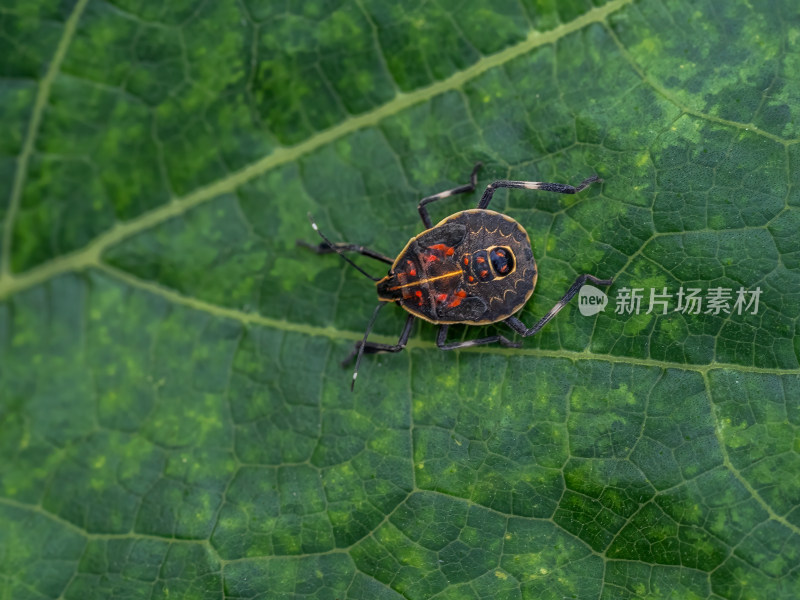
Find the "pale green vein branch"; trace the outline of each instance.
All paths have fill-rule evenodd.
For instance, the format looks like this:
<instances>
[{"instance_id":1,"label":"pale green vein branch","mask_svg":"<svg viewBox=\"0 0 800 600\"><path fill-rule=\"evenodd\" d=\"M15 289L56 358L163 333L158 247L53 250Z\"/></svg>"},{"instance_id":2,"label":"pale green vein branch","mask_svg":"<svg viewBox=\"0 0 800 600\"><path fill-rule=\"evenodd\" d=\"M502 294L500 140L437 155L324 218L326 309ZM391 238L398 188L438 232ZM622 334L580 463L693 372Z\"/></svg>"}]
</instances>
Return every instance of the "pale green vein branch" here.
<instances>
[{"instance_id":1,"label":"pale green vein branch","mask_svg":"<svg viewBox=\"0 0 800 600\"><path fill-rule=\"evenodd\" d=\"M64 528L88 539L95 540L137 540L146 539L167 544L196 545L203 545L221 562L215 547L206 539L169 537L137 532L132 530L120 533L103 533L91 532L71 521L46 508L41 504L29 504L5 497L0 497L0 504L23 511L39 514Z\"/></svg>"},{"instance_id":2,"label":"pale green vein branch","mask_svg":"<svg viewBox=\"0 0 800 600\"><path fill-rule=\"evenodd\" d=\"M751 123L742 123L719 117L693 108L683 103L672 93L657 80L653 78L644 71L625 47L610 27L606 26L606 30L618 48L621 55L642 80L656 92L679 109L683 113L724 126L753 133L785 146L797 144L800 139L786 139L762 129Z\"/></svg>"},{"instance_id":3,"label":"pale green vein branch","mask_svg":"<svg viewBox=\"0 0 800 600\"><path fill-rule=\"evenodd\" d=\"M67 254L12 278L10 271L0 271L0 300L62 273L95 265L105 249L125 239L179 215L222 194L229 193L251 180L278 166L298 159L323 146L365 127L375 126L388 117L446 92L462 88L464 84L490 69L500 66L538 47L552 43L593 23L601 23L612 13L628 4L633 0L613 0L600 7L594 8L572 21L547 32L531 31L525 40L498 53L484 57L471 66L443 80L412 92L399 94L391 101L370 112L347 119L338 125L324 131L295 146L277 149L269 155L217 181L116 227L97 237L83 249ZM21 189L24 177L23 172L18 183ZM4 252L3 259L7 259L8 252Z\"/></svg>"},{"instance_id":4,"label":"pale green vein branch","mask_svg":"<svg viewBox=\"0 0 800 600\"><path fill-rule=\"evenodd\" d=\"M0 279L13 277L10 266L10 259L12 247L13 228L18 211L36 136L39 130L44 110L50 95L53 81L58 74L62 63L73 37L79 21L88 0L79 0L65 23L63 32L53 57L39 85L21 152L18 158L7 212L3 227L2 244L0 248Z\"/></svg>"},{"instance_id":5,"label":"pale green vein branch","mask_svg":"<svg viewBox=\"0 0 800 600\"><path fill-rule=\"evenodd\" d=\"M339 340L361 341L363 332L341 330L331 326L323 327L271 318L255 313L216 305L193 297L185 296L161 285L140 279L126 272L98 261L95 267L129 286L137 288L162 298L173 304L182 306L218 317L234 320L246 326L261 326L281 331ZM512 356L534 356L544 358L560 358L574 361L583 360L594 360L618 364L690 371L704 373L717 369L734 369L740 372L780 375L796 375L800 373L798 369L767 368L716 362L704 365L693 365L653 359L561 350L546 350L530 348L505 348L498 346L485 345L460 350L464 352ZM411 338L406 348L438 349L433 339L426 340ZM379 343L394 344L398 338L371 333L370 339Z\"/></svg>"},{"instance_id":6,"label":"pale green vein branch","mask_svg":"<svg viewBox=\"0 0 800 600\"><path fill-rule=\"evenodd\" d=\"M753 486L749 480L741 474L739 470L733 465L728 454L726 445L722 434L721 427L716 415L712 413L715 423L714 431L722 456L724 465L756 501L767 513L771 519L781 524L797 535L800 535L800 527L790 522L784 517L778 514ZM712 388L708 379L708 373L704 372L702 375L708 399L713 411L715 405L713 399L712 392ZM792 373L797 374L796 370Z\"/></svg>"}]
</instances>

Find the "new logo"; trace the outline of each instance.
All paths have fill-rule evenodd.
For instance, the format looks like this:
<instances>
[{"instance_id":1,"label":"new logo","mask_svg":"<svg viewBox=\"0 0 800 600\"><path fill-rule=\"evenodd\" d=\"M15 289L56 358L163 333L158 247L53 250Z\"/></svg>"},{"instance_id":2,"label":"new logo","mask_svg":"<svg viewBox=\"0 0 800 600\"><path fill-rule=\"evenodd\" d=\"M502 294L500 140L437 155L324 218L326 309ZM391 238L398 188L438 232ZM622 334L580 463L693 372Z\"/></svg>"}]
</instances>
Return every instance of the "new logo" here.
<instances>
[{"instance_id":1,"label":"new logo","mask_svg":"<svg viewBox=\"0 0 800 600\"><path fill-rule=\"evenodd\" d=\"M579 294L578 307L582 315L587 316L592 316L599 312L604 310L608 303L608 297L603 291L591 285L586 284L580 289Z\"/></svg>"}]
</instances>

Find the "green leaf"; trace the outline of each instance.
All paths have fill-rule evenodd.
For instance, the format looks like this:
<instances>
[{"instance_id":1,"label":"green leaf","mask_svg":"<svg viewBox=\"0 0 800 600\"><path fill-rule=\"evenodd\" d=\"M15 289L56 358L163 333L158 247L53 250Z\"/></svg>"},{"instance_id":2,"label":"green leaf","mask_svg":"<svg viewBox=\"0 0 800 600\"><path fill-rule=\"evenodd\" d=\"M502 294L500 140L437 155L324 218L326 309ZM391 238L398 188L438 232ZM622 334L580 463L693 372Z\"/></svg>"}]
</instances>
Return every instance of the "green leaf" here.
<instances>
[{"instance_id":1,"label":"green leaf","mask_svg":"<svg viewBox=\"0 0 800 600\"><path fill-rule=\"evenodd\" d=\"M425 599L670 598L793 599L800 588L800 157L800 10L796 2L510 1L491 2L309 2L10 0L0 14L0 328L0 598L304 598ZM327 235L393 256L422 228L415 206L425 196L463 184L477 160L481 187L498 178L576 183L596 172L605 180L576 195L500 189L491 207L520 221L530 234L539 269L537 292L518 316L530 326L551 308L580 273L615 279L605 311L584 317L576 299L519 349L488 345L452 352L438 351L434 325L418 324L404 353L364 356L355 393L349 392L350 368L339 367L362 334L377 297L370 282L335 256L317 256L295 240L317 241L305 214L311 212ZM383 310L371 339L395 344L406 314L394 306ZM478 192L430 205L434 221L476 204ZM450 328L450 341L511 332L503 326ZM705 303L698 313L675 310L679 290L699 289ZM727 312L708 310L710 289L732 290ZM738 289L761 292L758 309L734 309ZM643 292L639 313L621 310L625 289ZM670 294L668 311L650 302L651 291ZM356 256L372 274L385 267Z\"/></svg>"}]
</instances>

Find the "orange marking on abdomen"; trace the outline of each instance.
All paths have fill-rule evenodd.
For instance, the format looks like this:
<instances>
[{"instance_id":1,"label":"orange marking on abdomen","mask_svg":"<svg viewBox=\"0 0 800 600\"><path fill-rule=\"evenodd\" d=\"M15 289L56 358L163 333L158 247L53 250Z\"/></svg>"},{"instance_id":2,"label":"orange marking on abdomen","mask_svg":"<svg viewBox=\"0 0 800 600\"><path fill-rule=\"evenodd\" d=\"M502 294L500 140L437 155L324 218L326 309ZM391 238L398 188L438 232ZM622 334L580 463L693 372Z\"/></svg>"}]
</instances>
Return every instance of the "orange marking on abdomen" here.
<instances>
[{"instance_id":1,"label":"orange marking on abdomen","mask_svg":"<svg viewBox=\"0 0 800 600\"><path fill-rule=\"evenodd\" d=\"M452 256L454 253L454 247L449 247L441 243L430 246L431 249L436 250L443 253L447 256Z\"/></svg>"}]
</instances>

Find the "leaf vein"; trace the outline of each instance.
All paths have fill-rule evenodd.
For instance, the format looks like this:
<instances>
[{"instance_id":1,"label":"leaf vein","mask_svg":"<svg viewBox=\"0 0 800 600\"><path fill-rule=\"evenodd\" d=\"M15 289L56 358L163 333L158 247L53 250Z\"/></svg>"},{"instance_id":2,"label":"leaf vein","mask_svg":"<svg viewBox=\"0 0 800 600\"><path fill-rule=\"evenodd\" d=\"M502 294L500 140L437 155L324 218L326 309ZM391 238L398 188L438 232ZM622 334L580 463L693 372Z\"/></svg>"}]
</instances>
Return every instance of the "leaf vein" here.
<instances>
[{"instance_id":1,"label":"leaf vein","mask_svg":"<svg viewBox=\"0 0 800 600\"><path fill-rule=\"evenodd\" d=\"M79 0L64 25L64 30L52 59L39 85L27 130L23 143L22 150L18 158L6 218L3 226L2 243L0 250L0 280L13 277L11 270L11 257L13 230L20 204L23 189L27 175L30 159L33 153L35 139L39 131L44 111L48 101L53 82L58 74L62 63L76 31L78 23L89 0Z\"/></svg>"},{"instance_id":2,"label":"leaf vein","mask_svg":"<svg viewBox=\"0 0 800 600\"><path fill-rule=\"evenodd\" d=\"M346 331L333 326L323 327L266 317L258 313L216 305L206 301L187 296L156 283L142 280L130 274L104 263L98 263L95 268L128 285L156 295L171 303L183 306L221 318L231 319L245 326L253 325L271 328L287 333L295 333L338 340L360 341L363 337L363 332ZM734 369L741 372L781 375L797 375L798 369L760 367L730 363L713 362L701 365L693 365L648 358L642 358L594 353L587 350L580 352L568 350L547 350L532 348L509 348L485 345L463 349L459 352L480 353L507 356L533 356L543 358L560 358L576 361L594 360L598 361L664 369L676 369L701 373L705 375L710 371L724 369ZM438 349L435 341L410 338L406 348L431 350ZM396 337L372 334L370 339L380 343L396 344Z\"/></svg>"}]
</instances>

